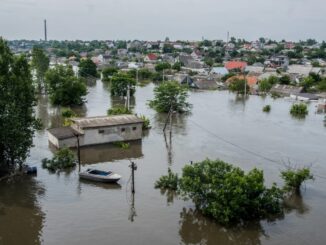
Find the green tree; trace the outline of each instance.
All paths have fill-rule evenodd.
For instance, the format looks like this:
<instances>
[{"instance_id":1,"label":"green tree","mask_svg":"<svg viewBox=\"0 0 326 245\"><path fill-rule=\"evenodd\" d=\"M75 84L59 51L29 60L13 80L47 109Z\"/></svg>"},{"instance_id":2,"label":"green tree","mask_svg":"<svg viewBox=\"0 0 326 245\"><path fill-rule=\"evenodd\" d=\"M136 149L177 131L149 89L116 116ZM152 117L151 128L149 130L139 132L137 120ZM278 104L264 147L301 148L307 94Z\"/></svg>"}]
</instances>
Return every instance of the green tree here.
<instances>
[{"instance_id":1,"label":"green tree","mask_svg":"<svg viewBox=\"0 0 326 245\"><path fill-rule=\"evenodd\" d=\"M88 58L89 59L82 60L80 61L79 66L79 74L81 77L88 78L96 78L97 76L97 69L96 65L92 60Z\"/></svg>"},{"instance_id":2,"label":"green tree","mask_svg":"<svg viewBox=\"0 0 326 245\"><path fill-rule=\"evenodd\" d=\"M169 63L165 62L160 62L162 63L158 63L155 67L155 70L158 72L162 72L164 70L171 69L171 65Z\"/></svg>"},{"instance_id":3,"label":"green tree","mask_svg":"<svg viewBox=\"0 0 326 245\"><path fill-rule=\"evenodd\" d=\"M308 113L307 105L303 103L298 103L300 104L294 104L291 106L290 113L292 116L300 118L304 118Z\"/></svg>"},{"instance_id":4,"label":"green tree","mask_svg":"<svg viewBox=\"0 0 326 245\"><path fill-rule=\"evenodd\" d=\"M283 85L289 85L291 82L291 80L289 76L287 75L285 75L279 78L279 83Z\"/></svg>"},{"instance_id":5,"label":"green tree","mask_svg":"<svg viewBox=\"0 0 326 245\"><path fill-rule=\"evenodd\" d=\"M171 111L176 111L182 113L190 110L191 106L187 101L188 93L187 94L187 89L181 86L178 82L174 81L169 81L167 82L161 83L160 85L155 88L154 89L154 99L149 102L149 106L154 109L158 112L169 112L171 108L173 110Z\"/></svg>"},{"instance_id":6,"label":"green tree","mask_svg":"<svg viewBox=\"0 0 326 245\"><path fill-rule=\"evenodd\" d=\"M181 62L177 62L173 64L172 69L177 70L175 71L180 71L181 69Z\"/></svg>"},{"instance_id":7,"label":"green tree","mask_svg":"<svg viewBox=\"0 0 326 245\"><path fill-rule=\"evenodd\" d=\"M44 89L44 80L45 74L49 67L49 57L44 53L43 49L39 48L34 46L32 50L32 67L35 69L36 73L37 83L38 91L41 92L42 90L42 86Z\"/></svg>"},{"instance_id":8,"label":"green tree","mask_svg":"<svg viewBox=\"0 0 326 245\"><path fill-rule=\"evenodd\" d=\"M245 85L246 87L246 92L249 93L250 91L250 89L246 81L247 80L241 79L234 79L229 85L229 90L233 92L235 92L239 94L244 94L245 92Z\"/></svg>"},{"instance_id":9,"label":"green tree","mask_svg":"<svg viewBox=\"0 0 326 245\"><path fill-rule=\"evenodd\" d=\"M115 106L117 107L113 107L109 109L108 108L107 114L110 116L115 115L128 114L132 114L132 110L128 110L128 109L122 106Z\"/></svg>"},{"instance_id":10,"label":"green tree","mask_svg":"<svg viewBox=\"0 0 326 245\"><path fill-rule=\"evenodd\" d=\"M273 86L269 81L269 79L265 79L261 80L258 86L260 92L264 93L268 93L272 87Z\"/></svg>"},{"instance_id":11,"label":"green tree","mask_svg":"<svg viewBox=\"0 0 326 245\"><path fill-rule=\"evenodd\" d=\"M247 174L241 169L219 160L214 161L207 159L201 162L190 165L186 165L183 169L182 176L179 181L180 185L180 191L183 196L192 200L195 204L197 208L201 210L204 214L213 218L222 224L228 224L237 223L243 221L263 218L269 215L282 213L282 209L281 202L283 197L282 192L275 184L270 188L265 187L264 180L263 171L255 169L251 170Z\"/></svg>"},{"instance_id":12,"label":"green tree","mask_svg":"<svg viewBox=\"0 0 326 245\"><path fill-rule=\"evenodd\" d=\"M1 127L0 132L0 174L2 172L6 173L14 171L17 167L21 167L28 155L33 142L33 136L35 131L40 125L39 121L34 116L34 107L36 102L32 78L26 57L22 56L14 56L11 52L6 42L0 37L0 123Z\"/></svg>"},{"instance_id":13,"label":"green tree","mask_svg":"<svg viewBox=\"0 0 326 245\"><path fill-rule=\"evenodd\" d=\"M85 83L82 79L75 76L71 66L66 66L59 65L54 68L48 71L45 76L47 85L49 89L49 93L51 102L55 105L60 105L64 106L71 105L80 105L84 103L84 97L87 93L87 89Z\"/></svg>"},{"instance_id":14,"label":"green tree","mask_svg":"<svg viewBox=\"0 0 326 245\"><path fill-rule=\"evenodd\" d=\"M124 73L118 73L114 75L113 74L111 81L111 95L116 96L125 96L127 95L128 85L130 88L130 96L132 96L135 92L135 87L136 83L135 79L131 78L128 74Z\"/></svg>"},{"instance_id":15,"label":"green tree","mask_svg":"<svg viewBox=\"0 0 326 245\"><path fill-rule=\"evenodd\" d=\"M102 73L103 77L103 81L109 81L111 76L112 76L118 73L118 69L114 67L106 67L108 68L103 69Z\"/></svg>"}]
</instances>

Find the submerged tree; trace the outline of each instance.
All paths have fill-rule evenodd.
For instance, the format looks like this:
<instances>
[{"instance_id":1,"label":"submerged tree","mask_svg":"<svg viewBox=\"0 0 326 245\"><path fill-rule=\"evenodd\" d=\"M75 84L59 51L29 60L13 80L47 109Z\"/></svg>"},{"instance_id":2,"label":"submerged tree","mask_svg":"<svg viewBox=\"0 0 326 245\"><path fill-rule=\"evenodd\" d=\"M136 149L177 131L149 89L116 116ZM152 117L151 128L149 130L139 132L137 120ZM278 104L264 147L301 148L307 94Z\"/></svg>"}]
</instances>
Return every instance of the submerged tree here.
<instances>
[{"instance_id":1,"label":"submerged tree","mask_svg":"<svg viewBox=\"0 0 326 245\"><path fill-rule=\"evenodd\" d=\"M131 78L128 74L124 73L120 73L113 75L111 81L111 95L116 96L127 96L128 87L129 85L130 92L130 96L132 96L135 92L135 87L136 83L135 79Z\"/></svg>"},{"instance_id":2,"label":"submerged tree","mask_svg":"<svg viewBox=\"0 0 326 245\"><path fill-rule=\"evenodd\" d=\"M49 57L44 53L43 49L37 47L33 47L32 52L32 67L36 70L37 86L40 93L45 86L44 81L45 74L49 67Z\"/></svg>"},{"instance_id":3,"label":"submerged tree","mask_svg":"<svg viewBox=\"0 0 326 245\"><path fill-rule=\"evenodd\" d=\"M81 77L88 78L96 78L97 76L97 69L96 65L92 60L88 58L89 59L82 60L80 61L79 68L79 74Z\"/></svg>"},{"instance_id":4,"label":"submerged tree","mask_svg":"<svg viewBox=\"0 0 326 245\"><path fill-rule=\"evenodd\" d=\"M234 79L229 85L229 90L238 94L244 94L246 90L246 93L248 93L250 92L250 88L247 83L245 79Z\"/></svg>"},{"instance_id":5,"label":"submerged tree","mask_svg":"<svg viewBox=\"0 0 326 245\"><path fill-rule=\"evenodd\" d=\"M32 78L27 60L24 56L14 56L11 52L6 42L0 38L0 123L1 127L0 132L0 171L8 173L15 170L16 167L22 165L29 153L29 150L32 145L32 141L35 130L41 126L39 122L34 116L34 107L36 102Z\"/></svg>"},{"instance_id":6,"label":"submerged tree","mask_svg":"<svg viewBox=\"0 0 326 245\"><path fill-rule=\"evenodd\" d=\"M162 83L154 89L154 95L155 95L154 99L149 102L149 106L154 109L158 112L169 112L170 110L180 112L180 113L189 111L192 105L187 102L188 93L186 88L181 86L178 82L174 81L168 81L170 82L166 82Z\"/></svg>"},{"instance_id":7,"label":"submerged tree","mask_svg":"<svg viewBox=\"0 0 326 245\"><path fill-rule=\"evenodd\" d=\"M48 85L50 98L51 102L55 105L61 105L65 106L70 105L80 105L84 103L84 97L87 93L87 89L85 83L82 79L78 78L75 76L71 66L66 67L59 65L54 68L50 70L46 73L46 81Z\"/></svg>"},{"instance_id":8,"label":"submerged tree","mask_svg":"<svg viewBox=\"0 0 326 245\"><path fill-rule=\"evenodd\" d=\"M310 169L306 167L300 169L296 169L290 168L281 172L281 176L285 183L285 188L284 186L285 191L292 192L300 193L300 189L303 183L308 180L313 180L314 178L310 171Z\"/></svg>"},{"instance_id":9,"label":"submerged tree","mask_svg":"<svg viewBox=\"0 0 326 245\"><path fill-rule=\"evenodd\" d=\"M183 170L182 178L180 180L180 190L183 195L193 200L196 205L204 214L212 217L220 223L225 224L236 223L242 221L263 218L273 214L280 214L282 211L281 205L282 197L282 191L274 185L270 188L265 187L264 180L263 171L255 169L251 170L247 174L241 169L219 160L214 161L207 159L205 161L185 166Z\"/></svg>"}]
</instances>

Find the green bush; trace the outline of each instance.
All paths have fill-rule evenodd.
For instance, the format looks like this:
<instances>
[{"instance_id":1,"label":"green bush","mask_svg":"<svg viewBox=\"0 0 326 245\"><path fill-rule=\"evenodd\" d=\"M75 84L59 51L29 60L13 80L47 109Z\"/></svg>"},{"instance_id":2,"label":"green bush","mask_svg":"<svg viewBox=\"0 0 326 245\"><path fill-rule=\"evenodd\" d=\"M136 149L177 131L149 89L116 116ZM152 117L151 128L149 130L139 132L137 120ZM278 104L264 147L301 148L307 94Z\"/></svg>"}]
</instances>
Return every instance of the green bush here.
<instances>
[{"instance_id":1,"label":"green bush","mask_svg":"<svg viewBox=\"0 0 326 245\"><path fill-rule=\"evenodd\" d=\"M69 108L64 108L63 110L62 108L61 115L62 117L67 118L75 117L77 116L75 112Z\"/></svg>"},{"instance_id":2,"label":"green bush","mask_svg":"<svg viewBox=\"0 0 326 245\"><path fill-rule=\"evenodd\" d=\"M298 103L300 104L293 104L290 110L290 114L293 116L298 117L305 117L308 113L307 105L303 103Z\"/></svg>"},{"instance_id":3,"label":"green bush","mask_svg":"<svg viewBox=\"0 0 326 245\"><path fill-rule=\"evenodd\" d=\"M130 114L132 114L132 110L128 110L128 109L122 106L119 106L115 107L108 109L107 113L109 116L112 115Z\"/></svg>"},{"instance_id":4,"label":"green bush","mask_svg":"<svg viewBox=\"0 0 326 245\"><path fill-rule=\"evenodd\" d=\"M168 175L161 176L155 183L155 188L166 189L172 190L176 190L178 189L178 185L179 179L177 174L172 172L170 168L168 170Z\"/></svg>"},{"instance_id":5,"label":"green bush","mask_svg":"<svg viewBox=\"0 0 326 245\"><path fill-rule=\"evenodd\" d=\"M44 158L42 161L42 167L47 169L51 171L54 171L66 169L74 167L76 165L76 161L73 152L68 148L63 148L61 149L60 149L55 153L53 158L51 159Z\"/></svg>"},{"instance_id":6,"label":"green bush","mask_svg":"<svg viewBox=\"0 0 326 245\"><path fill-rule=\"evenodd\" d=\"M314 178L312 174L310 173L310 169L306 167L305 168L299 169L288 169L284 171L281 172L281 176L285 183L284 191L300 193L301 184L308 180L313 180Z\"/></svg>"},{"instance_id":7,"label":"green bush","mask_svg":"<svg viewBox=\"0 0 326 245\"><path fill-rule=\"evenodd\" d=\"M123 149L129 149L130 148L130 144L129 143L121 142L114 142L113 144Z\"/></svg>"},{"instance_id":8,"label":"green bush","mask_svg":"<svg viewBox=\"0 0 326 245\"><path fill-rule=\"evenodd\" d=\"M263 107L263 112L270 112L271 108L271 106L269 105L267 105Z\"/></svg>"},{"instance_id":9,"label":"green bush","mask_svg":"<svg viewBox=\"0 0 326 245\"><path fill-rule=\"evenodd\" d=\"M207 159L205 161L185 166L183 170L182 176L179 181L179 188L181 193L185 198L189 198L195 203L196 207L206 215L210 216L222 224L230 224L239 222L267 217L270 215L281 214L283 210L281 204L283 197L283 193L281 189L277 188L275 184L270 188L265 187L264 182L263 171L255 169L251 170L247 174L241 169L219 160L214 161Z\"/></svg>"},{"instance_id":10,"label":"green bush","mask_svg":"<svg viewBox=\"0 0 326 245\"><path fill-rule=\"evenodd\" d=\"M150 129L151 128L150 123L149 117L148 119L146 116L142 115L140 115L140 117L144 122L142 128L144 130Z\"/></svg>"}]
</instances>

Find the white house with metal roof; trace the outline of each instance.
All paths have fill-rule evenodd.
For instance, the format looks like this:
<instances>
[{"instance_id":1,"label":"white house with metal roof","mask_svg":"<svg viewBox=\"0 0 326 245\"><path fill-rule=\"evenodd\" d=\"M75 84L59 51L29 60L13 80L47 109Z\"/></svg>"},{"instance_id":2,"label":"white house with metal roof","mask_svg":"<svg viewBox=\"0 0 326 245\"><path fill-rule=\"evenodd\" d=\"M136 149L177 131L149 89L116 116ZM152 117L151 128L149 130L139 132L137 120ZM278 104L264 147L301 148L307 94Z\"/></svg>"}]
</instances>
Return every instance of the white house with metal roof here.
<instances>
[{"instance_id":1,"label":"white house with metal roof","mask_svg":"<svg viewBox=\"0 0 326 245\"><path fill-rule=\"evenodd\" d=\"M75 118L71 119L73 123L71 126L67 127L53 128L48 130L48 138L50 143L58 148L65 147L77 147L77 138L78 136L80 146L84 146L102 144L116 142L138 140L142 138L142 132L143 120L134 115L117 115L115 116L102 116L82 118Z\"/></svg>"}]
</instances>

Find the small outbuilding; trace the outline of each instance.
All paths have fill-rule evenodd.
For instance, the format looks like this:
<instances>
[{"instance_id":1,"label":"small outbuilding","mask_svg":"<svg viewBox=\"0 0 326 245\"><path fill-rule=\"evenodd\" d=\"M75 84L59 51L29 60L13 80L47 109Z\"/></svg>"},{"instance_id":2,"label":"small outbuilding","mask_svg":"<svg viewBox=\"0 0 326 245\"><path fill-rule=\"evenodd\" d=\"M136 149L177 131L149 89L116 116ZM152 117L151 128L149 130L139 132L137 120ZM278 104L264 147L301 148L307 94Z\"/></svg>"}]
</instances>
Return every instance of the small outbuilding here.
<instances>
[{"instance_id":1,"label":"small outbuilding","mask_svg":"<svg viewBox=\"0 0 326 245\"><path fill-rule=\"evenodd\" d=\"M48 136L49 142L57 148L66 147L77 147L77 138L78 136L80 146L85 146L117 142L138 140L142 138L142 132L143 120L134 115L117 115L115 116L102 116L82 118L73 118L72 120L73 124L68 127L53 128L48 130Z\"/></svg>"}]
</instances>

